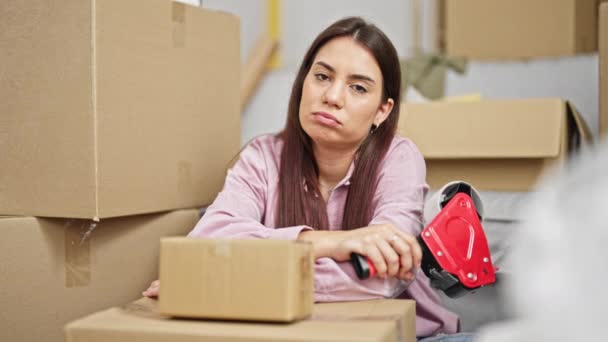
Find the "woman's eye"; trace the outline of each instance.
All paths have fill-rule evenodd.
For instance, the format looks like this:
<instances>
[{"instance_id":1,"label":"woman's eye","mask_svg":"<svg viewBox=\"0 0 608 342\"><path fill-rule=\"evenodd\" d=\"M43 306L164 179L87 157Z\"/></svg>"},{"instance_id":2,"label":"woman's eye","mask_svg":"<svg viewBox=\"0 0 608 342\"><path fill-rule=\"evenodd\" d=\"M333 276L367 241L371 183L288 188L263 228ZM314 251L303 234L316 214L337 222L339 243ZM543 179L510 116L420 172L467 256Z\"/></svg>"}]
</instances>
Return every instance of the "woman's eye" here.
<instances>
[{"instance_id":1,"label":"woman's eye","mask_svg":"<svg viewBox=\"0 0 608 342\"><path fill-rule=\"evenodd\" d=\"M352 85L352 87L356 92L361 93L366 93L367 91L368 90L364 87L358 84L354 84L356 85Z\"/></svg>"},{"instance_id":2,"label":"woman's eye","mask_svg":"<svg viewBox=\"0 0 608 342\"><path fill-rule=\"evenodd\" d=\"M318 80L323 81L325 81L329 79L330 78L326 75L321 73L317 73L316 75L315 73L315 76Z\"/></svg>"}]
</instances>

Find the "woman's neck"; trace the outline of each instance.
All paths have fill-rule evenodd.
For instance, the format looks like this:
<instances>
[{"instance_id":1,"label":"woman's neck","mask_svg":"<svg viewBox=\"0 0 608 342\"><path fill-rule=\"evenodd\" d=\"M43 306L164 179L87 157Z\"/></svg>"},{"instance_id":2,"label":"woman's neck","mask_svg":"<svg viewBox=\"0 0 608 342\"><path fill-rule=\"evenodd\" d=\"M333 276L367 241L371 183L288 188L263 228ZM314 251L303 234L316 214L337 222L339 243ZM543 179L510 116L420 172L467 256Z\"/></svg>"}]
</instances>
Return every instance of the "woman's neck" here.
<instances>
[{"instance_id":1,"label":"woman's neck","mask_svg":"<svg viewBox=\"0 0 608 342\"><path fill-rule=\"evenodd\" d=\"M319 172L319 182L321 187L325 189L330 190L345 177L352 162L357 149L356 148L348 149L332 149L314 144L313 149Z\"/></svg>"}]
</instances>

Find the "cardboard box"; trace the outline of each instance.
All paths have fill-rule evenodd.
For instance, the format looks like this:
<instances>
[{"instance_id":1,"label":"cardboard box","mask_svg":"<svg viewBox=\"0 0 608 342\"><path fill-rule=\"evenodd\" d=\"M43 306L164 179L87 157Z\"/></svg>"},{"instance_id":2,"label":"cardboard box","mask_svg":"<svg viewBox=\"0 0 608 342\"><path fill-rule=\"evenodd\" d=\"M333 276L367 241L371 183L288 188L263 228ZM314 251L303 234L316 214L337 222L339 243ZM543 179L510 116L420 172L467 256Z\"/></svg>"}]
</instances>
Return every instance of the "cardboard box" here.
<instances>
[{"instance_id":1,"label":"cardboard box","mask_svg":"<svg viewBox=\"0 0 608 342\"><path fill-rule=\"evenodd\" d=\"M164 238L161 243L160 279L161 283L159 308L161 313L174 316L206 318L287 322L308 317L312 311L314 287L312 245L307 243L279 240L261 240L257 239L241 240L176 238Z\"/></svg>"},{"instance_id":2,"label":"cardboard box","mask_svg":"<svg viewBox=\"0 0 608 342\"><path fill-rule=\"evenodd\" d=\"M466 57L473 59L492 60L564 56L597 51L597 30L598 0L466 0L448 1L444 0L440 2L439 23L439 44L445 43L445 51L448 55Z\"/></svg>"},{"instance_id":3,"label":"cardboard box","mask_svg":"<svg viewBox=\"0 0 608 342\"><path fill-rule=\"evenodd\" d=\"M141 298L141 293L158 275L158 260L161 236L185 235L196 223L199 216L197 210L180 210L171 212L104 220L98 223L87 220L23 217L0 218L0 308L0 341L25 342L38 341L59 342L64 340L63 326L76 318L107 308Z\"/></svg>"},{"instance_id":4,"label":"cardboard box","mask_svg":"<svg viewBox=\"0 0 608 342\"><path fill-rule=\"evenodd\" d=\"M600 67L599 76L600 80L599 91L599 100L600 106L599 125L600 137L605 138L608 133L608 3L604 3L600 5L599 42L599 53Z\"/></svg>"},{"instance_id":5,"label":"cardboard box","mask_svg":"<svg viewBox=\"0 0 608 342\"><path fill-rule=\"evenodd\" d=\"M583 144L590 142L590 134L585 122L573 106L560 99L541 99L493 100L454 103L442 102L403 105L399 125L399 133L410 138L417 144L426 160L427 168L427 181L433 190L450 181L461 180L469 182L480 190L505 191L522 191L531 190L542 175L550 168L561 166L570 153L574 152Z\"/></svg>"},{"instance_id":6,"label":"cardboard box","mask_svg":"<svg viewBox=\"0 0 608 342\"><path fill-rule=\"evenodd\" d=\"M228 163L238 152L240 145L240 110L238 90L240 83L239 21L237 17L166 0L42 1L2 0L0 4L0 63L2 67L0 86L0 214L55 217L104 218L204 206L212 201L223 184Z\"/></svg>"},{"instance_id":7,"label":"cardboard box","mask_svg":"<svg viewBox=\"0 0 608 342\"><path fill-rule=\"evenodd\" d=\"M392 342L396 341L415 342L415 302L410 300L377 300L357 302L331 303L315 304L313 316L309 319L289 324L188 320L171 319L158 313L155 300L145 298L120 308L114 308L97 313L68 324L65 329L67 342L81 342L112 341L116 342L139 341L176 341L185 342L204 341L208 342L239 341L341 341Z\"/></svg>"}]
</instances>

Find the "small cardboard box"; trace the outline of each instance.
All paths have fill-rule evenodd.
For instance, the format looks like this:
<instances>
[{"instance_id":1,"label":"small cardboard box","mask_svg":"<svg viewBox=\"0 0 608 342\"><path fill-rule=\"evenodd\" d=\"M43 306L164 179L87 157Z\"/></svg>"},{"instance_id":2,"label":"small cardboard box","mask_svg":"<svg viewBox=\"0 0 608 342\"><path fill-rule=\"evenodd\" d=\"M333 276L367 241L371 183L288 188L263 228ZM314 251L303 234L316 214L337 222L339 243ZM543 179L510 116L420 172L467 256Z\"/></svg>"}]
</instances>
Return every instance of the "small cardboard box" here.
<instances>
[{"instance_id":1,"label":"small cardboard box","mask_svg":"<svg viewBox=\"0 0 608 342\"><path fill-rule=\"evenodd\" d=\"M598 0L462 0L452 1L443 0L440 2L439 27L440 46L444 44L445 52L450 55L482 60L497 60L564 56L597 51L597 30Z\"/></svg>"},{"instance_id":2,"label":"small cardboard box","mask_svg":"<svg viewBox=\"0 0 608 342\"><path fill-rule=\"evenodd\" d=\"M211 203L223 185L227 166L240 148L240 112L239 97L240 77L239 20L236 16L194 7L168 0L117 0L43 1L1 0L0 6L0 160L0 214L8 215L85 218L90 219L122 216L204 206Z\"/></svg>"},{"instance_id":3,"label":"small cardboard box","mask_svg":"<svg viewBox=\"0 0 608 342\"><path fill-rule=\"evenodd\" d=\"M600 135L604 140L608 132L608 3L604 3L600 5L599 42L599 51L600 67L599 76L600 80L599 91L599 100L600 106L599 125Z\"/></svg>"},{"instance_id":4,"label":"small cardboard box","mask_svg":"<svg viewBox=\"0 0 608 342\"><path fill-rule=\"evenodd\" d=\"M541 99L493 100L485 100L474 102L439 102L420 104L403 104L399 126L399 132L413 140L421 150L427 165L427 181L433 190L450 181L461 180L469 182L480 190L507 191L524 191L531 190L542 175L550 168L560 166L572 152L576 152L581 145L590 141L590 134L587 126L583 119L572 105L560 99Z\"/></svg>"},{"instance_id":5,"label":"small cardboard box","mask_svg":"<svg viewBox=\"0 0 608 342\"><path fill-rule=\"evenodd\" d=\"M116 342L147 341L213 342L236 341L240 342L283 341L292 341L391 342L397 341L406 342L415 342L415 302L411 300L377 300L353 302L315 304L312 317L308 319L287 324L267 323L189 320L172 319L157 312L156 301L145 298L120 308L114 308L99 312L68 324L65 329L67 342L76 342L111 341Z\"/></svg>"},{"instance_id":6,"label":"small cardboard box","mask_svg":"<svg viewBox=\"0 0 608 342\"><path fill-rule=\"evenodd\" d=\"M308 243L278 240L261 240L257 239L241 240L185 238L165 238L161 243L160 279L161 283L159 308L161 313L174 316L189 317L287 322L307 317L311 314L314 290L312 246Z\"/></svg>"},{"instance_id":7,"label":"small cardboard box","mask_svg":"<svg viewBox=\"0 0 608 342\"><path fill-rule=\"evenodd\" d=\"M199 217L198 210L180 210L164 213L143 215L104 220L98 223L90 220L24 217L0 217L0 308L0 341L25 342L37 341L60 342L64 341L63 328L68 322L88 314L140 298L141 294L158 275L158 262L161 237L167 236L184 235L193 228Z\"/></svg>"}]
</instances>

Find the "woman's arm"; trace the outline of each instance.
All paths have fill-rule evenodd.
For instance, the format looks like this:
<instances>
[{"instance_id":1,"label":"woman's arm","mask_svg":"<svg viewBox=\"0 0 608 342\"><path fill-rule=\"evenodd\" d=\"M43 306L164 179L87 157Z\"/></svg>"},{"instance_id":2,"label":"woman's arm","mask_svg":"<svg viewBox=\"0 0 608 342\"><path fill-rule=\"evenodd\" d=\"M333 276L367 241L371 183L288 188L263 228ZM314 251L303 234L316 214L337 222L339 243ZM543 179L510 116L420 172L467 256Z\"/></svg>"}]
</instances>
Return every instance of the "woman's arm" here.
<instances>
[{"instance_id":1,"label":"woman's arm","mask_svg":"<svg viewBox=\"0 0 608 342\"><path fill-rule=\"evenodd\" d=\"M402 231L391 224L380 224L346 231L302 231L297 240L312 242L315 259L327 257L339 262L345 262L350 260L351 253L357 253L367 256L373 263L380 278L395 276L405 280L411 280L412 276L411 268L421 264L422 252L415 237Z\"/></svg>"},{"instance_id":2,"label":"woman's arm","mask_svg":"<svg viewBox=\"0 0 608 342\"><path fill-rule=\"evenodd\" d=\"M402 280L408 280L406 273L410 272L415 273L421 257L415 237L422 230L422 218L423 204L428 188L425 181L426 171L424 160L416 146L408 139L400 139L390 150L379 171L379 180L378 187L373 199L374 203L373 217L370 226L343 232L301 232L300 239L312 241L315 248L315 253L319 252L315 270L315 297L317 301L335 301L354 300L396 296L408 286ZM376 261L380 258L376 255L374 263L376 267L381 268L385 274L394 274L395 264L399 269L397 276L377 277L365 280L358 279L351 264L342 258L334 258L336 254L348 255L353 251L372 257L366 247L357 250L356 242L361 246L370 246L370 240L387 249L391 249L399 256L398 261L387 259L387 253L380 251L383 262ZM407 243L409 250L403 253L392 242L394 234ZM341 236L346 238L341 239L338 234L351 234ZM342 240L342 244L335 243Z\"/></svg>"},{"instance_id":3,"label":"woman's arm","mask_svg":"<svg viewBox=\"0 0 608 342\"><path fill-rule=\"evenodd\" d=\"M312 229L303 225L278 229L270 228L263 225L265 209L267 201L268 181L267 176L268 172L261 139L256 139L242 151L239 159L232 169L228 172L223 190L218 195L212 205L208 207L204 215L188 236L193 237L220 238L263 238L296 240L301 231Z\"/></svg>"}]
</instances>

